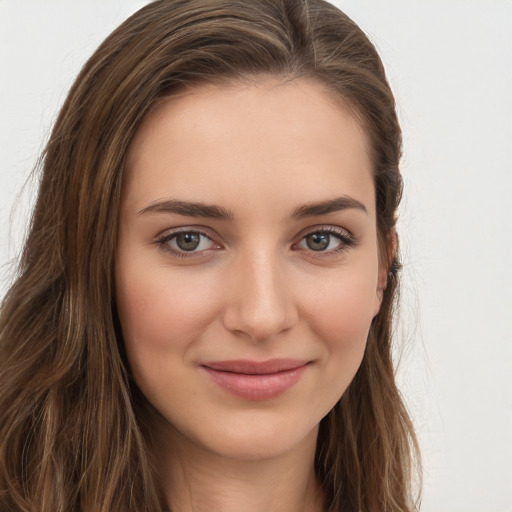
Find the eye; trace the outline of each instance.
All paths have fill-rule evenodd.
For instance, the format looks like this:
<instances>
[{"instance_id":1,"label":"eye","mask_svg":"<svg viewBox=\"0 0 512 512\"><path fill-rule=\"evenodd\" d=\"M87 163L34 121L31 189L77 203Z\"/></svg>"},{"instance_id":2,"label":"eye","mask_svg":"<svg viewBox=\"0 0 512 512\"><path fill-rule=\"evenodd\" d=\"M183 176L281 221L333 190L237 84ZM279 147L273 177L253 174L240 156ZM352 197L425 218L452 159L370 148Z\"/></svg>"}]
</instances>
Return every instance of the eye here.
<instances>
[{"instance_id":1,"label":"eye","mask_svg":"<svg viewBox=\"0 0 512 512\"><path fill-rule=\"evenodd\" d=\"M294 248L311 251L318 253L336 253L349 247L355 245L355 241L351 235L346 231L339 228L330 227L311 231L304 236Z\"/></svg>"},{"instance_id":2,"label":"eye","mask_svg":"<svg viewBox=\"0 0 512 512\"><path fill-rule=\"evenodd\" d=\"M210 249L219 248L219 244L217 244L208 236L200 231L188 230L176 231L178 232L169 233L157 240L157 244L165 250L182 257L191 256L206 251Z\"/></svg>"}]
</instances>

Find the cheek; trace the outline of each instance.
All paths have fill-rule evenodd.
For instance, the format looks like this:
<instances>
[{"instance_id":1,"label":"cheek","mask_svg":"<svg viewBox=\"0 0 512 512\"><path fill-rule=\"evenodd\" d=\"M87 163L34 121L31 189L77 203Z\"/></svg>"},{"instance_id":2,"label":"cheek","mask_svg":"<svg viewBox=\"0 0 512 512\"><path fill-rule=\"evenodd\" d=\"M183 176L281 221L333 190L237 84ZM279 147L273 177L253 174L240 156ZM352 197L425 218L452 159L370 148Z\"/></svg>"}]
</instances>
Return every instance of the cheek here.
<instances>
[{"instance_id":1,"label":"cheek","mask_svg":"<svg viewBox=\"0 0 512 512\"><path fill-rule=\"evenodd\" d=\"M134 374L157 370L162 361L169 361L175 358L182 360L188 357L194 344L216 313L213 307L220 302L211 293L216 287L204 276L194 276L193 280L186 272L171 272L164 268L148 269L142 264L133 269L128 266L119 265L117 272L117 297L118 311L128 358Z\"/></svg>"},{"instance_id":2,"label":"cheek","mask_svg":"<svg viewBox=\"0 0 512 512\"><path fill-rule=\"evenodd\" d=\"M307 311L309 327L314 331L314 337L320 345L320 350L323 355L321 372L323 372L322 391L329 402L328 409L336 403L345 391L355 375L361 363L365 350L369 329L373 318L376 290L376 280L370 269L369 273L347 275L335 280L331 280L315 293L310 294L307 302L304 306L304 311Z\"/></svg>"},{"instance_id":3,"label":"cheek","mask_svg":"<svg viewBox=\"0 0 512 512\"><path fill-rule=\"evenodd\" d=\"M309 322L328 348L333 351L345 347L349 350L350 346L365 344L369 328L374 315L376 292L376 279L370 274L362 275L353 274L330 280L315 292L309 292L307 302L303 308L309 318Z\"/></svg>"},{"instance_id":4,"label":"cheek","mask_svg":"<svg viewBox=\"0 0 512 512\"><path fill-rule=\"evenodd\" d=\"M368 331L373 315L372 303L366 294L361 294L359 289L352 290L351 288L347 287L341 291L329 294L331 298L329 306L325 306L322 310L325 314L322 322L318 324L318 328L323 330L326 341L331 343L333 351L345 344L349 349L351 345L360 345L365 343Z\"/></svg>"},{"instance_id":5,"label":"cheek","mask_svg":"<svg viewBox=\"0 0 512 512\"><path fill-rule=\"evenodd\" d=\"M118 311L128 360L131 372L138 386L149 401L160 411L165 411L166 416L173 419L173 411L180 411L185 407L184 398L195 392L190 386L186 370L194 360L195 347L215 313L214 306L220 302L211 292L219 287L210 282L214 277L207 278L203 276L192 277L185 272L172 272L165 266L129 262L124 265L122 261L116 270Z\"/></svg>"}]
</instances>

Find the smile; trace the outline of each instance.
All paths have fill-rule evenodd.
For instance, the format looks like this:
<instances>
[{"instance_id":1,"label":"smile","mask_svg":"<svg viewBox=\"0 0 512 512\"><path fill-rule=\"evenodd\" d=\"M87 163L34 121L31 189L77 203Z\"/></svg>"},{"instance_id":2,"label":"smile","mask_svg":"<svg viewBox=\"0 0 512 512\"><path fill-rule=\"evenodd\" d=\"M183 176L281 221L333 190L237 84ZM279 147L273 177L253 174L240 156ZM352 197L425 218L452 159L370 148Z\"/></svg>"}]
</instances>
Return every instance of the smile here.
<instances>
[{"instance_id":1,"label":"smile","mask_svg":"<svg viewBox=\"0 0 512 512\"><path fill-rule=\"evenodd\" d=\"M233 395L246 400L260 401L277 397L295 385L301 378L310 361L291 359L274 359L261 362L245 360L220 361L203 363L201 367L218 387Z\"/></svg>"}]
</instances>

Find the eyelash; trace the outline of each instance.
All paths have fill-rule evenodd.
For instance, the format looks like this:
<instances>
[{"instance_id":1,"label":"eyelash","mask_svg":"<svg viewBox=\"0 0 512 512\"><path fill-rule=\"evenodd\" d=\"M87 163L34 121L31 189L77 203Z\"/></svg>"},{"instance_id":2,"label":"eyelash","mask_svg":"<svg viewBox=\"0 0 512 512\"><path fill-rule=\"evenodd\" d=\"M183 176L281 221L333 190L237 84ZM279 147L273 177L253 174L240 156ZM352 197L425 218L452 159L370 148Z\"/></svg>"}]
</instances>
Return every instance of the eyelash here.
<instances>
[{"instance_id":1,"label":"eyelash","mask_svg":"<svg viewBox=\"0 0 512 512\"><path fill-rule=\"evenodd\" d=\"M292 250L304 250L310 253L310 257L318 258L319 257L326 257L338 254L348 249L357 245L357 241L349 232L343 229L330 226L316 226L301 234L298 242L293 244ZM181 234L197 234L207 239L217 246L214 248L220 248L221 246L213 240L212 236L197 228L192 229L182 229L168 233L159 238L154 242L163 250L169 252L174 256L180 258L196 257L211 250L211 247L202 251L194 251L176 250L169 246L169 242ZM326 251L316 251L312 249L307 249L297 248L297 245L305 240L309 236L315 234L325 234L336 237L340 242L339 247Z\"/></svg>"},{"instance_id":2,"label":"eyelash","mask_svg":"<svg viewBox=\"0 0 512 512\"><path fill-rule=\"evenodd\" d=\"M333 256L340 254L340 253L356 246L357 242L354 236L346 230L344 229L331 226L316 226L309 229L305 232L301 233L299 242L293 246L295 247L309 236L315 234L326 234L330 236L333 236L339 240L339 246L334 249L326 251L316 251L312 249L302 249L309 253L309 257L317 258ZM301 249L294 249L297 250L303 250Z\"/></svg>"},{"instance_id":3,"label":"eyelash","mask_svg":"<svg viewBox=\"0 0 512 512\"><path fill-rule=\"evenodd\" d=\"M154 242L161 248L161 249L170 253L174 256L180 258L196 257L199 255L211 250L210 248L202 251L194 251L176 250L169 246L169 242L171 241L181 234L197 234L208 239L218 248L221 246L213 240L212 236L197 228L192 229L182 229L165 234Z\"/></svg>"}]
</instances>

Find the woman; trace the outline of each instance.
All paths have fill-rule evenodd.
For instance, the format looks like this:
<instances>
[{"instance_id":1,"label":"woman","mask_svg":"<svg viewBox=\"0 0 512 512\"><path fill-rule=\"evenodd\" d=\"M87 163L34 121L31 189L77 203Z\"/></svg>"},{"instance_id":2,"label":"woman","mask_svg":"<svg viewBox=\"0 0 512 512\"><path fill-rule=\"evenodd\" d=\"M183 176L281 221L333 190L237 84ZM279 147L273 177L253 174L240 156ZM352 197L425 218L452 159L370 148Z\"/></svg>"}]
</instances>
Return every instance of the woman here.
<instances>
[{"instance_id":1,"label":"woman","mask_svg":"<svg viewBox=\"0 0 512 512\"><path fill-rule=\"evenodd\" d=\"M187 511L216 510L415 511L410 489L415 434L395 384L390 352L393 310L399 269L395 216L401 192L399 168L401 137L392 97L379 56L362 31L340 11L324 1L158 0L141 9L108 37L81 71L61 111L45 151L43 177L17 280L3 302L0 322L1 408L0 504L2 510Z\"/></svg>"}]
</instances>

